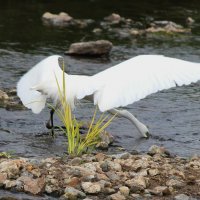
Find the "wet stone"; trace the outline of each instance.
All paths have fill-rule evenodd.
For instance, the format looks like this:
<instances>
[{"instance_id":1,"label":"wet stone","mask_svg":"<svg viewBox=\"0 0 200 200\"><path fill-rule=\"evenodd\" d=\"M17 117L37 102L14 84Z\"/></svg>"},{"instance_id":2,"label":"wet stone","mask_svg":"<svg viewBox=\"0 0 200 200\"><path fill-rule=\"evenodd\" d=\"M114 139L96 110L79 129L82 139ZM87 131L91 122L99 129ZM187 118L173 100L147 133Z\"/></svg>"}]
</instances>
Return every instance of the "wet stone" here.
<instances>
[{"instance_id":1,"label":"wet stone","mask_svg":"<svg viewBox=\"0 0 200 200\"><path fill-rule=\"evenodd\" d=\"M98 40L96 41L83 42L75 43L71 44L68 51L65 52L65 54L72 55L78 55L95 56L99 56L107 54L111 51L112 47L113 46L111 42L106 40Z\"/></svg>"},{"instance_id":2,"label":"wet stone","mask_svg":"<svg viewBox=\"0 0 200 200\"><path fill-rule=\"evenodd\" d=\"M49 25L62 27L69 26L71 21L72 21L73 18L71 16L64 12L60 12L59 14L53 14L49 12L45 12L42 16L42 19L45 25Z\"/></svg>"}]
</instances>

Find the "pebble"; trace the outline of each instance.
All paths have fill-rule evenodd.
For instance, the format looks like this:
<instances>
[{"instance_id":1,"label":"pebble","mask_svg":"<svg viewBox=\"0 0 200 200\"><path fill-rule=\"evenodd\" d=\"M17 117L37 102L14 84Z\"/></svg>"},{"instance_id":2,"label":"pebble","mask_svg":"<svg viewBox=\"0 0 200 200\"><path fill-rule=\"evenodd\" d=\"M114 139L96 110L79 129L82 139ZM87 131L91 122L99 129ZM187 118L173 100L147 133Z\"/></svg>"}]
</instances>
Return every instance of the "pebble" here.
<instances>
[{"instance_id":1,"label":"pebble","mask_svg":"<svg viewBox=\"0 0 200 200\"><path fill-rule=\"evenodd\" d=\"M126 200L126 198L119 192L116 193L111 195L110 194L110 199L113 200Z\"/></svg>"},{"instance_id":2,"label":"pebble","mask_svg":"<svg viewBox=\"0 0 200 200\"><path fill-rule=\"evenodd\" d=\"M129 188L125 186L121 186L119 189L120 193L125 196L128 196L130 192L130 189Z\"/></svg>"},{"instance_id":3,"label":"pebble","mask_svg":"<svg viewBox=\"0 0 200 200\"><path fill-rule=\"evenodd\" d=\"M69 199L84 198L86 197L86 194L81 191L78 190L72 187L69 186L65 188L64 193L66 193L62 196Z\"/></svg>"},{"instance_id":4,"label":"pebble","mask_svg":"<svg viewBox=\"0 0 200 200\"><path fill-rule=\"evenodd\" d=\"M91 194L96 194L100 192L101 191L101 187L99 183L86 182L82 182L81 185L81 186L84 191L85 192Z\"/></svg>"},{"instance_id":5,"label":"pebble","mask_svg":"<svg viewBox=\"0 0 200 200\"><path fill-rule=\"evenodd\" d=\"M180 180L172 179L171 179L167 181L166 184L166 185L177 189L177 188L181 188L185 186L186 184L186 183Z\"/></svg>"},{"instance_id":6,"label":"pebble","mask_svg":"<svg viewBox=\"0 0 200 200\"><path fill-rule=\"evenodd\" d=\"M184 194L178 194L180 195L176 195L174 198L174 200L190 200L190 197Z\"/></svg>"},{"instance_id":7,"label":"pebble","mask_svg":"<svg viewBox=\"0 0 200 200\"><path fill-rule=\"evenodd\" d=\"M9 99L9 97L6 92L5 92L1 90L0 91L0 101L5 101Z\"/></svg>"}]
</instances>

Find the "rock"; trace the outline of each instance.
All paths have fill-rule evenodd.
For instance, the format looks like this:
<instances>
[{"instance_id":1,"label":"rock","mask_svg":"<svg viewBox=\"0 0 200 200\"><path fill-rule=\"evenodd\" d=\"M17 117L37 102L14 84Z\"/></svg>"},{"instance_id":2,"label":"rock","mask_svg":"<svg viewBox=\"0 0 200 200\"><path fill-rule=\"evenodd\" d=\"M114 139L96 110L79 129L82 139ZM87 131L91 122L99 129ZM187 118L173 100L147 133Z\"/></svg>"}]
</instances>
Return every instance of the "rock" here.
<instances>
[{"instance_id":1,"label":"rock","mask_svg":"<svg viewBox=\"0 0 200 200\"><path fill-rule=\"evenodd\" d=\"M139 194L133 193L132 192L131 197L133 197L134 200L143 200L143 197Z\"/></svg>"},{"instance_id":2,"label":"rock","mask_svg":"<svg viewBox=\"0 0 200 200\"><path fill-rule=\"evenodd\" d=\"M86 196L86 194L81 191L78 190L72 187L69 187L69 186L65 188L64 193L65 193L62 197L62 198L65 197L67 199L74 200L78 198L85 198Z\"/></svg>"},{"instance_id":3,"label":"rock","mask_svg":"<svg viewBox=\"0 0 200 200\"><path fill-rule=\"evenodd\" d=\"M17 185L17 181L13 180L14 181L6 180L4 183L6 189L9 189L15 187Z\"/></svg>"},{"instance_id":4,"label":"rock","mask_svg":"<svg viewBox=\"0 0 200 200\"><path fill-rule=\"evenodd\" d=\"M99 40L95 41L83 42L75 43L71 44L68 51L66 52L65 53L65 54L70 55L82 55L95 56L99 56L107 54L111 51L113 45L112 44L112 43L106 40Z\"/></svg>"},{"instance_id":5,"label":"rock","mask_svg":"<svg viewBox=\"0 0 200 200\"><path fill-rule=\"evenodd\" d=\"M125 186L121 186L119 189L120 193L125 196L128 196L130 192L130 189L129 188Z\"/></svg>"},{"instance_id":6,"label":"rock","mask_svg":"<svg viewBox=\"0 0 200 200\"><path fill-rule=\"evenodd\" d=\"M76 157L72 159L70 163L72 164L70 165L80 165L83 161L80 157Z\"/></svg>"},{"instance_id":7,"label":"rock","mask_svg":"<svg viewBox=\"0 0 200 200\"><path fill-rule=\"evenodd\" d=\"M112 14L104 18L105 20L113 24L118 24L122 19L120 15L115 13L112 13Z\"/></svg>"},{"instance_id":8,"label":"rock","mask_svg":"<svg viewBox=\"0 0 200 200\"><path fill-rule=\"evenodd\" d=\"M124 152L119 154L113 155L112 156L113 158L120 159L124 159L125 160L129 158L130 157L130 153L126 152Z\"/></svg>"},{"instance_id":9,"label":"rock","mask_svg":"<svg viewBox=\"0 0 200 200\"><path fill-rule=\"evenodd\" d=\"M134 178L126 181L125 184L130 188L132 192L135 192L139 190L140 191L144 190L146 187L147 189L148 179L142 176L137 176Z\"/></svg>"},{"instance_id":10,"label":"rock","mask_svg":"<svg viewBox=\"0 0 200 200\"><path fill-rule=\"evenodd\" d=\"M100 164L100 166L103 172L107 172L111 169L109 164L107 160L105 161L104 162Z\"/></svg>"},{"instance_id":11,"label":"rock","mask_svg":"<svg viewBox=\"0 0 200 200\"><path fill-rule=\"evenodd\" d=\"M6 160L0 163L0 172L4 172L7 173L8 178L16 178L18 177L22 167L23 167L23 161L19 160Z\"/></svg>"},{"instance_id":12,"label":"rock","mask_svg":"<svg viewBox=\"0 0 200 200\"><path fill-rule=\"evenodd\" d=\"M30 193L35 195L40 194L44 191L45 187L45 178L43 177L35 179L30 178L30 177L23 176L19 178L18 177L18 181L19 181L23 182L24 186L24 191L26 192L30 192Z\"/></svg>"},{"instance_id":13,"label":"rock","mask_svg":"<svg viewBox=\"0 0 200 200\"><path fill-rule=\"evenodd\" d=\"M178 194L180 195L176 195L174 198L174 200L190 200L190 197L184 194Z\"/></svg>"},{"instance_id":14,"label":"rock","mask_svg":"<svg viewBox=\"0 0 200 200\"><path fill-rule=\"evenodd\" d=\"M72 177L69 178L64 180L64 183L69 186L71 187L75 187L79 185L81 181L80 180L80 179L76 177L74 177L70 178Z\"/></svg>"},{"instance_id":15,"label":"rock","mask_svg":"<svg viewBox=\"0 0 200 200\"><path fill-rule=\"evenodd\" d=\"M195 21L193 18L189 17L187 17L186 22L188 25L191 25L196 22Z\"/></svg>"},{"instance_id":16,"label":"rock","mask_svg":"<svg viewBox=\"0 0 200 200\"><path fill-rule=\"evenodd\" d=\"M108 159L107 163L110 169L110 170L115 171L121 171L122 169L121 165L119 163L110 161Z\"/></svg>"},{"instance_id":17,"label":"rock","mask_svg":"<svg viewBox=\"0 0 200 200\"><path fill-rule=\"evenodd\" d=\"M172 187L177 189L180 188L184 187L186 184L186 183L180 180L172 179L171 179L167 181L166 184L167 186Z\"/></svg>"},{"instance_id":18,"label":"rock","mask_svg":"<svg viewBox=\"0 0 200 200\"><path fill-rule=\"evenodd\" d=\"M95 155L95 157L99 163L100 162L103 161L106 157L106 155L102 153L99 153Z\"/></svg>"},{"instance_id":19,"label":"rock","mask_svg":"<svg viewBox=\"0 0 200 200\"><path fill-rule=\"evenodd\" d=\"M0 101L5 101L9 99L9 97L6 92L5 92L1 90L0 91Z\"/></svg>"},{"instance_id":20,"label":"rock","mask_svg":"<svg viewBox=\"0 0 200 200\"><path fill-rule=\"evenodd\" d=\"M95 28L95 30L94 28L92 32L96 34L98 34L102 33L103 30L99 28Z\"/></svg>"},{"instance_id":21,"label":"rock","mask_svg":"<svg viewBox=\"0 0 200 200\"><path fill-rule=\"evenodd\" d=\"M161 173L159 171L158 169L150 169L149 168L148 173L150 176L155 176Z\"/></svg>"},{"instance_id":22,"label":"rock","mask_svg":"<svg viewBox=\"0 0 200 200\"><path fill-rule=\"evenodd\" d=\"M111 200L126 200L126 198L121 194L119 193L121 192L118 192L109 196Z\"/></svg>"},{"instance_id":23,"label":"rock","mask_svg":"<svg viewBox=\"0 0 200 200\"><path fill-rule=\"evenodd\" d=\"M156 145L152 145L149 149L148 154L152 156L156 154L161 154L162 155L163 154L170 155L168 151L163 147L160 147Z\"/></svg>"},{"instance_id":24,"label":"rock","mask_svg":"<svg viewBox=\"0 0 200 200\"><path fill-rule=\"evenodd\" d=\"M113 182L118 182L120 180L120 176L118 175L113 171L110 171L106 173L106 174L112 183Z\"/></svg>"},{"instance_id":25,"label":"rock","mask_svg":"<svg viewBox=\"0 0 200 200\"><path fill-rule=\"evenodd\" d=\"M99 183L98 182L94 183L90 182L83 182L82 181L81 186L84 191L85 192L89 194L96 194L100 192L101 191L101 187Z\"/></svg>"},{"instance_id":26,"label":"rock","mask_svg":"<svg viewBox=\"0 0 200 200\"><path fill-rule=\"evenodd\" d=\"M69 26L73 19L73 18L66 13L65 12L61 12L57 15L58 14L53 14L49 12L45 12L42 16L42 19L45 25L51 25L55 26L64 27Z\"/></svg>"},{"instance_id":27,"label":"rock","mask_svg":"<svg viewBox=\"0 0 200 200\"><path fill-rule=\"evenodd\" d=\"M170 191L168 187L164 186L158 186L156 187L152 190L150 190L150 193L156 195L160 196L169 195L170 193Z\"/></svg>"},{"instance_id":28,"label":"rock","mask_svg":"<svg viewBox=\"0 0 200 200\"><path fill-rule=\"evenodd\" d=\"M152 33L163 32L170 34L171 33L189 33L192 31L189 29L183 28L182 26L170 21L154 21L151 25L151 27L146 29L145 31L148 33Z\"/></svg>"},{"instance_id":29,"label":"rock","mask_svg":"<svg viewBox=\"0 0 200 200\"><path fill-rule=\"evenodd\" d=\"M7 174L5 173L0 173L0 186L1 188L4 184L4 183L7 179Z\"/></svg>"}]
</instances>

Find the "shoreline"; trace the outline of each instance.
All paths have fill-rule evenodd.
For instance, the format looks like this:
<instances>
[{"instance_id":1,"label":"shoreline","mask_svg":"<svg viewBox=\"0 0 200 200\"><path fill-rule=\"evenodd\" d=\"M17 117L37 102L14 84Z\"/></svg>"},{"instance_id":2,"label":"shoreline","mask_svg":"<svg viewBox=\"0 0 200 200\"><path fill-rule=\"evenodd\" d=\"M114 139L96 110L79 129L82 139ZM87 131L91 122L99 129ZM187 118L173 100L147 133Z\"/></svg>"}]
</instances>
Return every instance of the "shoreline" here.
<instances>
[{"instance_id":1,"label":"shoreline","mask_svg":"<svg viewBox=\"0 0 200 200\"><path fill-rule=\"evenodd\" d=\"M191 158L184 158L176 156L172 156L165 148L153 145L146 154L133 155L127 152L118 154L108 155L103 153L89 154L85 154L80 157L52 157L44 159L13 158L0 158L0 187L1 191L11 191L16 193L33 195L33 199L42 198L46 199L44 195L48 195L47 199L56 198L61 200L74 199L96 200L97 199L115 200L136 199L186 199L193 198L193 200L200 199L200 156L195 156Z\"/></svg>"}]
</instances>

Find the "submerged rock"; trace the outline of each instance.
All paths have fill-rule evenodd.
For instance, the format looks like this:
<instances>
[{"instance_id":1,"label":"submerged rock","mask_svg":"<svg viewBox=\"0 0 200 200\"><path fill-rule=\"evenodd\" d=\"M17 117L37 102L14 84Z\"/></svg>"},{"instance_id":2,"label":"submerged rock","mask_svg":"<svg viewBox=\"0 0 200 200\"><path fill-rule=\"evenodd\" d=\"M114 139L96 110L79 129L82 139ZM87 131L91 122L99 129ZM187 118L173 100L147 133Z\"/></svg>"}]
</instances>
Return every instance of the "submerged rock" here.
<instances>
[{"instance_id":1,"label":"submerged rock","mask_svg":"<svg viewBox=\"0 0 200 200\"><path fill-rule=\"evenodd\" d=\"M68 51L65 52L65 54L70 55L78 55L95 56L99 56L109 54L109 53L111 50L113 45L112 44L112 43L106 40L99 40L95 41L83 42L75 43L71 44Z\"/></svg>"}]
</instances>

